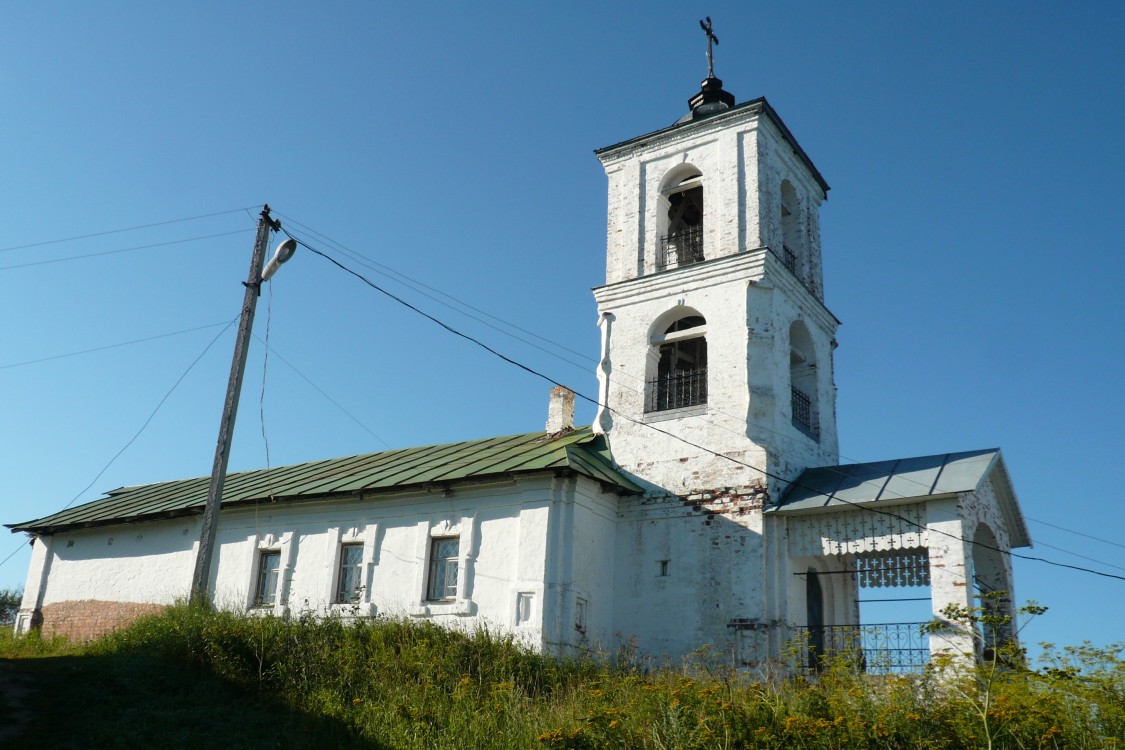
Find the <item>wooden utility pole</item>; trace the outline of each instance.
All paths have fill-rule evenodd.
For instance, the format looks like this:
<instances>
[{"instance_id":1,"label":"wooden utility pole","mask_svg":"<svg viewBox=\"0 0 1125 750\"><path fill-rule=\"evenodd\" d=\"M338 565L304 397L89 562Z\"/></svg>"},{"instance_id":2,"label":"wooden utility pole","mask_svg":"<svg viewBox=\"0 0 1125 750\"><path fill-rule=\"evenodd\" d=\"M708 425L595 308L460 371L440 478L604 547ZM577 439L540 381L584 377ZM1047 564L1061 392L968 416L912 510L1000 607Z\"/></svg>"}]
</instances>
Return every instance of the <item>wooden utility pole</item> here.
<instances>
[{"instance_id":1,"label":"wooden utility pole","mask_svg":"<svg viewBox=\"0 0 1125 750\"><path fill-rule=\"evenodd\" d=\"M192 581L191 600L192 604L205 604L209 602L208 592L220 506L229 458L230 446L234 428L257 300L260 293L262 267L271 231L279 228L280 224L270 218L270 206L264 205L259 219L248 279L245 283L245 294L218 437Z\"/></svg>"}]
</instances>

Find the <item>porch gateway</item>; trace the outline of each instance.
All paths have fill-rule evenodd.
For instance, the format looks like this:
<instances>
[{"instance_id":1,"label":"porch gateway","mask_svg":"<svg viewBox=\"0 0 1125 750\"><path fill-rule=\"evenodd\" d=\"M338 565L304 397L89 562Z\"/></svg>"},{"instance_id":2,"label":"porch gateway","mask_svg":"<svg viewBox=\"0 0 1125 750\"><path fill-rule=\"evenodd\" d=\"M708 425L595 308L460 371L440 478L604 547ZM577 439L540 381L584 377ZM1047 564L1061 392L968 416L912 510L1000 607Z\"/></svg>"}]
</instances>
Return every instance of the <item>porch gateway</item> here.
<instances>
[{"instance_id":1,"label":"porch gateway","mask_svg":"<svg viewBox=\"0 0 1125 750\"><path fill-rule=\"evenodd\" d=\"M927 644L912 630L860 622L859 589L929 586L933 613L950 604L973 606L976 592L1014 591L1007 551L1031 544L1000 451L982 450L857 465L839 465L833 363L838 321L824 304L819 209L830 188L765 98L740 103L710 74L676 124L596 151L608 177L606 283L594 290L602 349L596 372L600 406L592 427L573 428L573 393L555 389L545 432L385 452L230 475L225 488L210 590L216 606L286 613L386 614L510 630L538 649L555 652L614 647L625 640L650 655L678 657L706 645L743 665L778 657L794 635L803 633L813 660L836 645L859 642L870 664L896 669L923 663L933 651L972 652L969 634L954 631ZM10 527L34 537L35 547L17 627L86 637L188 594L207 479L116 489L99 501Z\"/></svg>"}]
</instances>

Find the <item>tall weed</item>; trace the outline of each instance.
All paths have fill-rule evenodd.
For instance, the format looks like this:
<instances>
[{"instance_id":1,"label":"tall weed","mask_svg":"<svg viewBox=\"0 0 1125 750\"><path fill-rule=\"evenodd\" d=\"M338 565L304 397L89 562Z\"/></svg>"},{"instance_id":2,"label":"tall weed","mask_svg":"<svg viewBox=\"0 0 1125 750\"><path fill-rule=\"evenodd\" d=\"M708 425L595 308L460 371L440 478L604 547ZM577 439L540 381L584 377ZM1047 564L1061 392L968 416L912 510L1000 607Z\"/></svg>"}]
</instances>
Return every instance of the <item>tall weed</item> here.
<instances>
[{"instance_id":1,"label":"tall weed","mask_svg":"<svg viewBox=\"0 0 1125 750\"><path fill-rule=\"evenodd\" d=\"M1090 645L1050 650L1041 669L1020 666L991 673L987 682L970 669L953 675L932 669L917 675L872 676L859 671L860 660L844 655L827 661L822 672L811 680L779 667L756 673L724 667L708 656L655 669L624 657L553 659L528 650L510 636L486 630L466 633L403 618L263 617L176 606L105 639L93 648L118 652L138 649L202 667L248 690L269 694L304 712L341 721L382 746L400 748L619 748L626 750L677 748L912 748L930 750L962 748L1125 748L1125 666L1120 645L1100 650ZM987 724L978 714L987 705Z\"/></svg>"}]
</instances>

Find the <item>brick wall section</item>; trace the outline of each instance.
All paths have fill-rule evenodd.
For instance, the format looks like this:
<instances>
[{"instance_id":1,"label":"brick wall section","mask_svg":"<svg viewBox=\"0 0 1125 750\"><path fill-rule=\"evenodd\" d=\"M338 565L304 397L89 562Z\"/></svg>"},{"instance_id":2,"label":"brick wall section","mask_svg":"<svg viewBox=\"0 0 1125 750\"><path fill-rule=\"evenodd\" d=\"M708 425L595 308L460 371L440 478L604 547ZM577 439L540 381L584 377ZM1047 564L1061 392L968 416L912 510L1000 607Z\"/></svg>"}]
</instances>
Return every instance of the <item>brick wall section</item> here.
<instances>
[{"instance_id":1,"label":"brick wall section","mask_svg":"<svg viewBox=\"0 0 1125 750\"><path fill-rule=\"evenodd\" d=\"M60 635L76 641L88 641L102 635L127 626L139 617L160 612L167 605L93 600L84 600L53 603L42 608L42 634L49 637Z\"/></svg>"},{"instance_id":2,"label":"brick wall section","mask_svg":"<svg viewBox=\"0 0 1125 750\"><path fill-rule=\"evenodd\" d=\"M766 483L761 480L755 480L748 485L735 488L725 488L699 491L680 498L683 504L691 507L694 512L706 514L706 524L710 525L711 521L716 515L739 516L754 511L761 511L769 502L769 495Z\"/></svg>"}]
</instances>

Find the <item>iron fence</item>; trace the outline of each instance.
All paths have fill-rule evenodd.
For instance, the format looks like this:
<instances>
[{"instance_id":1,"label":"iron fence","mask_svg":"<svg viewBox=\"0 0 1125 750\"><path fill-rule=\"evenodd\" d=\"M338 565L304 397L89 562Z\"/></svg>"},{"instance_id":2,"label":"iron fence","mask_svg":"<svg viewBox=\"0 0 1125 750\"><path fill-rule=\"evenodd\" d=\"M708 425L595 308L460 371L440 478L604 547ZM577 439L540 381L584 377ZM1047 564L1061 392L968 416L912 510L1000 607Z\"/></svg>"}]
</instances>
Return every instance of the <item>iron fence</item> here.
<instances>
[{"instance_id":1,"label":"iron fence","mask_svg":"<svg viewBox=\"0 0 1125 750\"><path fill-rule=\"evenodd\" d=\"M872 674L897 674L921 671L930 661L929 636L922 631L925 623L919 622L859 625L806 626L795 628L796 636L793 641L798 668L815 672L823 670L832 660L841 659L851 663L860 670Z\"/></svg>"}]
</instances>

